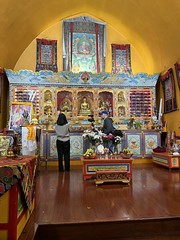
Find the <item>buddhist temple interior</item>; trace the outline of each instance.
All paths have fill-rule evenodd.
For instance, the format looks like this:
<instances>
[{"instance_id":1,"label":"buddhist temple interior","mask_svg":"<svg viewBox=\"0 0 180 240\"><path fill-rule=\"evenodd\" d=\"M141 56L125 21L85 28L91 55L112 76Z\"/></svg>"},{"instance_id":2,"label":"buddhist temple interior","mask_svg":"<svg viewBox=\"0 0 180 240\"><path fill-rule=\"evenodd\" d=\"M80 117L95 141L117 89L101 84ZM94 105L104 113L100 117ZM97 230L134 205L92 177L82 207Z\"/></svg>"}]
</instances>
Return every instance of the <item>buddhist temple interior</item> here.
<instances>
[{"instance_id":1,"label":"buddhist temple interior","mask_svg":"<svg viewBox=\"0 0 180 240\"><path fill-rule=\"evenodd\" d=\"M28 4L24 9L23 2L19 1L16 6L16 11L14 11L14 3L10 1L3 3L1 10L1 19L2 17L0 45L1 53L0 65L2 69L10 69L14 71L25 70L36 71L37 45L37 39L57 40L57 68L59 72L63 71L63 21L82 16L86 16L103 23L106 28L105 57L104 72L108 73L112 73L112 50L111 45L130 45L131 59L131 69L133 74L142 73L164 75L171 67L174 75L177 107L176 111L169 112L163 115L163 120L168 122L167 127L169 131L175 131L179 136L179 123L173 119L179 119L179 89L174 64L179 62L179 56L178 41L180 36L177 32L178 15L179 3L178 1L167 2L159 1L155 4L151 1L115 1L111 2L105 1L90 1L76 1L72 2L64 1L59 2L53 1L50 3L45 1ZM9 116L10 105L7 91L3 91L1 98L1 107L0 120L1 128L6 127ZM162 85L159 79L156 86L157 93L156 98L156 106L158 111L159 107L160 99L164 98ZM124 113L124 107L120 105L117 111ZM68 101L71 101L71 92L68 92L69 96ZM7 88L5 82L3 90ZM62 99L58 98L59 103ZM8 20L6 15L8 11ZM88 100L91 101L90 95ZM161 109L164 110L164 105Z\"/></svg>"},{"instance_id":2,"label":"buddhist temple interior","mask_svg":"<svg viewBox=\"0 0 180 240\"><path fill-rule=\"evenodd\" d=\"M177 155L173 161L172 156L160 157L154 156L154 149L162 150L167 154L180 151L180 35L178 28L180 21L180 0L160 0L156 1L148 0L90 0L53 0L49 1L32 0L27 2L23 0L15 1L11 0L5 1L0 0L1 5L0 10L0 139L0 159L21 156L25 163L29 160L34 167L36 155L39 169L43 167L47 170L49 166L57 166L58 159L55 126L59 113L65 114L69 125L71 147L70 151L71 165L83 167L83 181L94 174L88 173L88 164L85 160L82 164L82 157L93 144L84 138L84 133L93 127L101 129L103 125L102 112L106 112L113 122L115 129L122 131L123 136L116 150L117 155L128 148L132 155L133 163L150 163L154 162L160 165L164 164L169 168L180 168L180 160ZM132 166L129 162L130 173L124 172L127 181L131 181L132 175ZM0 240L4 226L0 217ZM31 202L29 208L33 209L33 202ZM96 177L102 176L100 171ZM17 239L12 237L2 239ZM24 160L26 155L31 156ZM31 141L31 147L27 144ZM161 162L167 160L167 164ZM19 237L17 232L13 233Z\"/></svg>"}]
</instances>

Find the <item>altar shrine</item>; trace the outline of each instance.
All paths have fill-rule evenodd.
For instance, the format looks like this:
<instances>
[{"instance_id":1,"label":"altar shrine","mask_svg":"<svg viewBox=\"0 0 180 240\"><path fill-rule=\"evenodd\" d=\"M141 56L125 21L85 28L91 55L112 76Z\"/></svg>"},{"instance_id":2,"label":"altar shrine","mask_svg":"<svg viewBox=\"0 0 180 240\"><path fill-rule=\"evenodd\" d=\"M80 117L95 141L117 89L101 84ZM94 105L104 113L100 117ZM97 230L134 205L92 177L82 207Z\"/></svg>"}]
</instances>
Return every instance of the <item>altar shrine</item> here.
<instances>
[{"instance_id":1,"label":"altar shrine","mask_svg":"<svg viewBox=\"0 0 180 240\"><path fill-rule=\"evenodd\" d=\"M41 159L46 162L57 159L56 142L56 137L54 127L59 111L63 112L66 116L69 123L71 134L71 159L80 159L82 155L88 146L82 136L83 131L91 126L91 122L88 121L89 115L93 115L95 121L94 123L97 128L103 124L99 114L102 110L108 111L114 122L114 126L118 129L124 130L124 137L122 143L122 148L126 146L130 147L133 152L133 157L151 157L152 148L155 148L160 142L159 130L147 130L147 125L152 119L156 106L155 86L158 78L158 74L148 75L143 73L134 75L127 73L112 74L106 73L94 74L87 72L76 73L68 72L61 72L55 73L51 71L45 71L35 72L28 70L21 70L17 72L7 69L5 69L10 84L9 105L10 110L8 126L6 127L10 130L21 131L22 113L20 117L20 109L23 114L24 109L28 114L28 119L30 123L38 125L41 129L41 144L40 153ZM133 125L132 130L128 124L130 119L134 118L141 123L142 129L136 130Z\"/></svg>"},{"instance_id":2,"label":"altar shrine","mask_svg":"<svg viewBox=\"0 0 180 240\"><path fill-rule=\"evenodd\" d=\"M14 72L11 70L5 69L10 85L10 111L13 104L26 105L31 102L30 117L30 121L33 116L33 112L37 114L39 119L39 124L54 124L57 117L58 109L65 113L71 124L77 123L81 126L88 123L87 120L89 114L93 114L96 120L96 123L99 123L99 112L103 110L108 111L110 116L113 117L114 122L120 123L124 120L128 120L132 115L143 120L149 120L153 115L156 104L155 86L158 78L158 74L148 75L143 73L134 75L126 73L113 74L105 73L96 74L86 73L88 77L84 78L84 73L61 72L57 73L46 71L35 72L28 70L21 70L18 72ZM11 116L9 124L15 125L16 121Z\"/></svg>"}]
</instances>

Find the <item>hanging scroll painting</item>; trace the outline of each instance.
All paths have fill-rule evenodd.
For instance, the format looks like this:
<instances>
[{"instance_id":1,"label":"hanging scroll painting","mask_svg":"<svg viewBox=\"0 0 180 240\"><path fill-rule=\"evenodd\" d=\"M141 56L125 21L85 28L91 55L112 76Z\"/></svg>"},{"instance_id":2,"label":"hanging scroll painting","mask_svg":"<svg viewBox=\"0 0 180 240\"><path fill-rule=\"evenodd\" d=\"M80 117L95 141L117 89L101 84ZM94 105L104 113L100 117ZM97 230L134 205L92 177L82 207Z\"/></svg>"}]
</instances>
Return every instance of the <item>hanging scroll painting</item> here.
<instances>
[{"instance_id":1,"label":"hanging scroll painting","mask_svg":"<svg viewBox=\"0 0 180 240\"><path fill-rule=\"evenodd\" d=\"M105 44L106 46L105 38L106 34L105 33L105 23L97 21L96 20L86 16L79 16L81 17L71 19L67 19L63 21L63 71L71 71L76 73L79 72L86 72L99 73L105 71Z\"/></svg>"},{"instance_id":2,"label":"hanging scroll painting","mask_svg":"<svg viewBox=\"0 0 180 240\"><path fill-rule=\"evenodd\" d=\"M119 73L130 73L132 72L131 67L131 61L130 50L130 46L129 44L121 45L115 44L113 44L111 45L112 49L112 73L116 74Z\"/></svg>"},{"instance_id":3,"label":"hanging scroll painting","mask_svg":"<svg viewBox=\"0 0 180 240\"><path fill-rule=\"evenodd\" d=\"M57 66L57 41L55 40L37 39L36 38L37 42L37 47L36 64L36 71L45 70L50 70L54 72L56 72L58 71Z\"/></svg>"},{"instance_id":4,"label":"hanging scroll painting","mask_svg":"<svg viewBox=\"0 0 180 240\"><path fill-rule=\"evenodd\" d=\"M174 67L175 65L176 76L179 88L180 90L180 62L179 62L175 63Z\"/></svg>"},{"instance_id":5,"label":"hanging scroll painting","mask_svg":"<svg viewBox=\"0 0 180 240\"><path fill-rule=\"evenodd\" d=\"M96 36L95 34L85 33L73 33L72 52L72 71L75 72L81 72L85 71L95 73L97 72L96 63L97 59L96 58Z\"/></svg>"},{"instance_id":6,"label":"hanging scroll painting","mask_svg":"<svg viewBox=\"0 0 180 240\"><path fill-rule=\"evenodd\" d=\"M162 86L163 84L164 100L164 111L165 113L170 112L177 109L176 99L175 88L174 77L173 72L171 67L165 74L161 76Z\"/></svg>"},{"instance_id":7,"label":"hanging scroll painting","mask_svg":"<svg viewBox=\"0 0 180 240\"><path fill-rule=\"evenodd\" d=\"M1 112L1 108L2 94L2 83L3 79L1 75L0 77L0 114Z\"/></svg>"}]
</instances>

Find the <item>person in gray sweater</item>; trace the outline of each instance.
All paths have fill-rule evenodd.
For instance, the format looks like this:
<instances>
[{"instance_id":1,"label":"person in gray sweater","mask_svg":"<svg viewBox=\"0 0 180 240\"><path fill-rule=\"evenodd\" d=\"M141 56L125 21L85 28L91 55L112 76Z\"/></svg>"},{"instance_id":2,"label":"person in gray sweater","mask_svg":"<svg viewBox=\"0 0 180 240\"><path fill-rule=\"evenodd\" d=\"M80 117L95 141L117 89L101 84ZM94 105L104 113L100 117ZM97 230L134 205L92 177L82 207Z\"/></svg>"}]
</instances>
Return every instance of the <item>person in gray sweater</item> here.
<instances>
[{"instance_id":1,"label":"person in gray sweater","mask_svg":"<svg viewBox=\"0 0 180 240\"><path fill-rule=\"evenodd\" d=\"M65 170L66 171L70 171L70 136L68 123L66 117L63 113L60 113L58 117L57 121L55 125L55 130L57 137L56 145L57 147L58 159L59 171L62 172ZM63 164L63 159L64 161L64 167Z\"/></svg>"}]
</instances>

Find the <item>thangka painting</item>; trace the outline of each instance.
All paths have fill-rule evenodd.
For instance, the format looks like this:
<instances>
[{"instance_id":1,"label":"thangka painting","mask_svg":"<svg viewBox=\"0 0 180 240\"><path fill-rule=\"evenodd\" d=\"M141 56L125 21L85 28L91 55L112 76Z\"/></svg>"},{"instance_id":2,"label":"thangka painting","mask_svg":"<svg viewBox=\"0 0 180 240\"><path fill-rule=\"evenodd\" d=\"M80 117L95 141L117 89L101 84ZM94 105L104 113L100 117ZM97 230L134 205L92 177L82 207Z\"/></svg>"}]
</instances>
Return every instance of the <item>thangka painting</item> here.
<instances>
[{"instance_id":1,"label":"thangka painting","mask_svg":"<svg viewBox=\"0 0 180 240\"><path fill-rule=\"evenodd\" d=\"M57 40L56 40L37 39L36 38L37 43L37 47L36 64L36 71L45 70L50 70L54 72L56 72L58 71L57 66Z\"/></svg>"},{"instance_id":2,"label":"thangka painting","mask_svg":"<svg viewBox=\"0 0 180 240\"><path fill-rule=\"evenodd\" d=\"M80 17L69 19L63 20L63 71L71 71L76 73L79 72L85 72L97 73L104 72L105 68L105 36L106 36L105 32L106 26L105 28L105 23L101 22L86 16L80 16Z\"/></svg>"},{"instance_id":3,"label":"thangka painting","mask_svg":"<svg viewBox=\"0 0 180 240\"><path fill-rule=\"evenodd\" d=\"M116 74L119 73L131 73L131 59L130 50L130 46L129 44L123 45L112 44L111 46L112 48L112 73Z\"/></svg>"},{"instance_id":4,"label":"thangka painting","mask_svg":"<svg viewBox=\"0 0 180 240\"><path fill-rule=\"evenodd\" d=\"M171 67L165 74L161 76L162 86L163 84L164 101L164 112L166 113L177 109L176 96L175 88L174 77L173 72Z\"/></svg>"},{"instance_id":5,"label":"thangka painting","mask_svg":"<svg viewBox=\"0 0 180 240\"><path fill-rule=\"evenodd\" d=\"M72 71L75 72L81 72L85 71L95 73L97 72L97 68L96 64L97 60L96 49L96 36L95 34L85 33L73 33L73 37L72 44L73 44L72 51Z\"/></svg>"},{"instance_id":6,"label":"thangka painting","mask_svg":"<svg viewBox=\"0 0 180 240\"><path fill-rule=\"evenodd\" d=\"M174 67L175 65L176 76L179 88L180 90L180 62L179 62L175 63Z\"/></svg>"},{"instance_id":7,"label":"thangka painting","mask_svg":"<svg viewBox=\"0 0 180 240\"><path fill-rule=\"evenodd\" d=\"M1 112L1 108L2 94L2 85L3 79L0 75L0 114Z\"/></svg>"}]
</instances>

